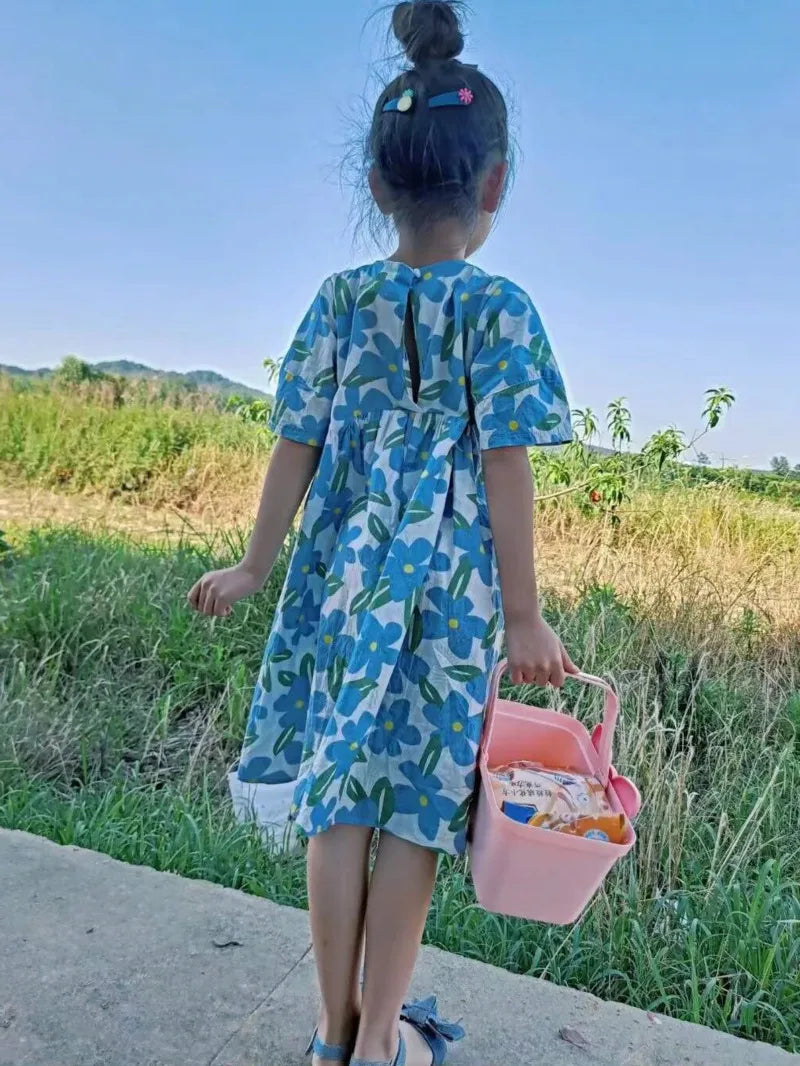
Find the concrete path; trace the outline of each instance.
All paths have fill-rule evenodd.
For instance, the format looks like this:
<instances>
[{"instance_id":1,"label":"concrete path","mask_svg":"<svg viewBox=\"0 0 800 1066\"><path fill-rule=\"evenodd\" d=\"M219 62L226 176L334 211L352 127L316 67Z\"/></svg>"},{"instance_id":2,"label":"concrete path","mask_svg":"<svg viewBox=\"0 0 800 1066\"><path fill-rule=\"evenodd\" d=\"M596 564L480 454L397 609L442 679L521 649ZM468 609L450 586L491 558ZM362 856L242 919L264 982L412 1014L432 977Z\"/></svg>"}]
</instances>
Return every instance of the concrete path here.
<instances>
[{"instance_id":1,"label":"concrete path","mask_svg":"<svg viewBox=\"0 0 800 1066\"><path fill-rule=\"evenodd\" d=\"M315 991L306 914L218 887L124 865L92 852L60 847L30 835L0 831L0 1066L298 1066L314 1019ZM422 954L415 983L418 994L436 989L447 1016L467 1018L471 1036L452 1056L453 1066L737 1066L789 1066L800 1058L764 1045L749 1044L696 1026L648 1016L638 1011L426 948Z\"/></svg>"}]
</instances>

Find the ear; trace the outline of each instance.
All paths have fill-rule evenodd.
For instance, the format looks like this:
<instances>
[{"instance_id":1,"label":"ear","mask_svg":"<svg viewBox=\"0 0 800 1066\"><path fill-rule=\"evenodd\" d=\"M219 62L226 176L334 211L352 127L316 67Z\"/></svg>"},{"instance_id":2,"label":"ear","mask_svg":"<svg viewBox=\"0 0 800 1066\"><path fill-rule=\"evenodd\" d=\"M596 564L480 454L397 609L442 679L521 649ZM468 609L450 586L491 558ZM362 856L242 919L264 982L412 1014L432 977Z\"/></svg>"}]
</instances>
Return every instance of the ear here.
<instances>
[{"instance_id":1,"label":"ear","mask_svg":"<svg viewBox=\"0 0 800 1066\"><path fill-rule=\"evenodd\" d=\"M371 193L381 213L387 216L391 214L393 209L390 195L377 167L374 166L369 169L368 180Z\"/></svg>"},{"instance_id":2,"label":"ear","mask_svg":"<svg viewBox=\"0 0 800 1066\"><path fill-rule=\"evenodd\" d=\"M493 214L497 212L505 189L509 166L507 161L503 161L491 166L484 179L483 183L480 206L483 211Z\"/></svg>"}]
</instances>

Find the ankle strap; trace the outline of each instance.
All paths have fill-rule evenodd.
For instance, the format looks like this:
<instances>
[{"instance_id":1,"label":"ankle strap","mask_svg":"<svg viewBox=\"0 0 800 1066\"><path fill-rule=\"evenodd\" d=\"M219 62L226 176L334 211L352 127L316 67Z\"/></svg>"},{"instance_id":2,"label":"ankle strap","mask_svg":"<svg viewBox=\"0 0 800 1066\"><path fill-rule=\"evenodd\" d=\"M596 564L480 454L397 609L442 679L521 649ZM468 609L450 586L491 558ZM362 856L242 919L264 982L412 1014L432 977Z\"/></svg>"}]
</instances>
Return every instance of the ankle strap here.
<instances>
[{"instance_id":1,"label":"ankle strap","mask_svg":"<svg viewBox=\"0 0 800 1066\"><path fill-rule=\"evenodd\" d=\"M406 1066L406 1050L405 1041L400 1034L398 1049L395 1059L391 1061L381 1061L357 1059L354 1058L350 1060L350 1066Z\"/></svg>"},{"instance_id":2,"label":"ankle strap","mask_svg":"<svg viewBox=\"0 0 800 1066\"><path fill-rule=\"evenodd\" d=\"M326 1045L319 1037L316 1031L307 1049L306 1054L312 1054L324 1061L346 1062L350 1053L350 1049L344 1046Z\"/></svg>"}]
</instances>

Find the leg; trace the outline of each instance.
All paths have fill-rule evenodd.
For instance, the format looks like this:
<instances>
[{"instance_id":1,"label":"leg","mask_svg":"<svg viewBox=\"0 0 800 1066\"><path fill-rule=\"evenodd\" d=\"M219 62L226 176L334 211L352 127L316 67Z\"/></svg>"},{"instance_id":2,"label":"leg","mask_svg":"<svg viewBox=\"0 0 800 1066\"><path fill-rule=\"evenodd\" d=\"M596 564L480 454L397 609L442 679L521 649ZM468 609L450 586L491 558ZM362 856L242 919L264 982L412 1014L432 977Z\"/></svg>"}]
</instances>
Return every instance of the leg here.
<instances>
[{"instance_id":1,"label":"leg","mask_svg":"<svg viewBox=\"0 0 800 1066\"><path fill-rule=\"evenodd\" d=\"M308 849L308 885L312 935L322 1001L318 1033L325 1044L351 1046L357 1030L361 998L360 977L364 919L367 895L370 844L373 831L368 827L337 826L311 840Z\"/></svg>"},{"instance_id":2,"label":"leg","mask_svg":"<svg viewBox=\"0 0 800 1066\"><path fill-rule=\"evenodd\" d=\"M355 1058L378 1061L392 1061L397 1051L399 1016L409 986L431 899L437 866L437 855L432 851L385 833L381 837L377 859L369 890L366 918L365 974L361 1016ZM408 1066L427 1066L431 1060L427 1046L415 1031L403 1028L408 1050Z\"/></svg>"}]
</instances>

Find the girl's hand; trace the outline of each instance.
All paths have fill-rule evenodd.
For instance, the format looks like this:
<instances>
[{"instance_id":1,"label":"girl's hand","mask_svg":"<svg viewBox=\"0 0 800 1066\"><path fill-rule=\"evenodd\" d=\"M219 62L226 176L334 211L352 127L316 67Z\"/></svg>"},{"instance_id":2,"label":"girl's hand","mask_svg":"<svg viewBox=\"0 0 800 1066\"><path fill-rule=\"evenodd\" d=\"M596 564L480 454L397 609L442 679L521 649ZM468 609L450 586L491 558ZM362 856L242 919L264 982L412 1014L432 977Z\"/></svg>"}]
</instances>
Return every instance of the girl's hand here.
<instances>
[{"instance_id":1,"label":"girl's hand","mask_svg":"<svg viewBox=\"0 0 800 1066\"><path fill-rule=\"evenodd\" d=\"M239 565L233 567L208 573L195 584L188 594L188 602L199 613L212 617L228 617L231 613L233 605L240 600L256 592L264 584L252 572Z\"/></svg>"},{"instance_id":2,"label":"girl's hand","mask_svg":"<svg viewBox=\"0 0 800 1066\"><path fill-rule=\"evenodd\" d=\"M506 620L506 637L510 678L514 684L531 683L544 687L550 685L559 689L564 683L566 676L580 673L579 669L571 660L561 641L552 629L539 615L519 622Z\"/></svg>"}]
</instances>

